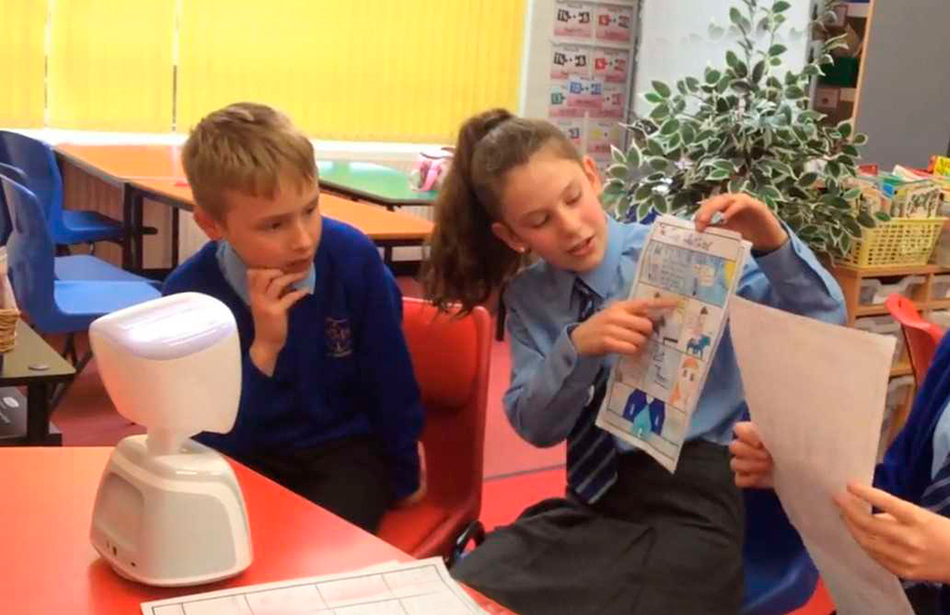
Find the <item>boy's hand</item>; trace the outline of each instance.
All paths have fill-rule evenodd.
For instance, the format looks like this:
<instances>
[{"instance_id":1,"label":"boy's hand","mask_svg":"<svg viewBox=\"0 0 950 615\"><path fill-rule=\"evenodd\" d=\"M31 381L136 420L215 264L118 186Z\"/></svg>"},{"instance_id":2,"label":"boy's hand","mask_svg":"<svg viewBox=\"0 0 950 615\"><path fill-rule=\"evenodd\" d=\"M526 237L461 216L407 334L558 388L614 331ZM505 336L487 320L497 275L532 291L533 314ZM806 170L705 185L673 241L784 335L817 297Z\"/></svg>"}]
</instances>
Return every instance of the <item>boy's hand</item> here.
<instances>
[{"instance_id":1,"label":"boy's hand","mask_svg":"<svg viewBox=\"0 0 950 615\"><path fill-rule=\"evenodd\" d=\"M730 443L729 448L732 455L731 467L734 472L736 485L742 488L773 488L773 461L753 423L749 422L737 422L734 428L736 438Z\"/></svg>"},{"instance_id":2,"label":"boy's hand","mask_svg":"<svg viewBox=\"0 0 950 615\"><path fill-rule=\"evenodd\" d=\"M572 330L571 339L578 354L582 356L601 356L611 353L634 355L640 350L653 330L653 323L650 317L658 317L664 312L676 307L679 300L670 298L660 299L619 301L596 313Z\"/></svg>"},{"instance_id":3,"label":"boy's hand","mask_svg":"<svg viewBox=\"0 0 950 615\"><path fill-rule=\"evenodd\" d=\"M771 252L782 246L788 239L788 235L778 220L764 203L745 194L723 194L711 198L702 203L694 218L697 231L702 232L709 226L716 212L721 215L720 227L740 233L743 238L751 242L755 250L762 252Z\"/></svg>"},{"instance_id":4,"label":"boy's hand","mask_svg":"<svg viewBox=\"0 0 950 615\"><path fill-rule=\"evenodd\" d=\"M290 285L305 278L308 272L286 274L278 269L248 269L247 274L249 301L254 323L255 336L250 348L250 356L256 367L267 376L272 376L278 356L285 344L288 326L287 310L308 293L306 290L290 290Z\"/></svg>"},{"instance_id":5,"label":"boy's hand","mask_svg":"<svg viewBox=\"0 0 950 615\"><path fill-rule=\"evenodd\" d=\"M423 499L427 493L427 480L425 458L425 450L422 443L418 442L418 449L420 464L420 484L416 491L396 502L394 507L399 508L407 507L417 503Z\"/></svg>"},{"instance_id":6,"label":"boy's hand","mask_svg":"<svg viewBox=\"0 0 950 615\"><path fill-rule=\"evenodd\" d=\"M884 491L864 485L852 483L848 485L848 491L838 495L834 499L851 534L868 555L892 573L906 579L944 583L950 582L950 519L900 499ZM864 504L868 503L883 512L872 514Z\"/></svg>"}]
</instances>

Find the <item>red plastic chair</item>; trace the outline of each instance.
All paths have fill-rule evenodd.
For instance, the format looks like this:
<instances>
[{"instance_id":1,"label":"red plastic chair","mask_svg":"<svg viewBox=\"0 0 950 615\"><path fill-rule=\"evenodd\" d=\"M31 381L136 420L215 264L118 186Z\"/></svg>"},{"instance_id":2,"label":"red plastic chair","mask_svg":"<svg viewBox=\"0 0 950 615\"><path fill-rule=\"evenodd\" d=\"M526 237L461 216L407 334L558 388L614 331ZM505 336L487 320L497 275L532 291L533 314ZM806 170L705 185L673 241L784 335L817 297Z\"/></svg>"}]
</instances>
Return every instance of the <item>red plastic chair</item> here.
<instances>
[{"instance_id":1,"label":"red plastic chair","mask_svg":"<svg viewBox=\"0 0 950 615\"><path fill-rule=\"evenodd\" d=\"M943 336L944 332L940 327L923 319L920 315L913 301L899 294L891 294L887 299L885 304L889 312L901 325L917 386L922 384L935 352Z\"/></svg>"},{"instance_id":2,"label":"red plastic chair","mask_svg":"<svg viewBox=\"0 0 950 615\"><path fill-rule=\"evenodd\" d=\"M423 434L428 490L424 500L410 507L391 510L383 517L378 536L416 558L440 555L452 561L456 555L457 540L463 545L470 537L479 542L484 532L479 522L483 477L483 463L491 333L491 320L487 310L478 306L472 313L461 318L441 313L432 305L419 299L403 298L403 327L426 412L426 426Z\"/></svg>"}]
</instances>

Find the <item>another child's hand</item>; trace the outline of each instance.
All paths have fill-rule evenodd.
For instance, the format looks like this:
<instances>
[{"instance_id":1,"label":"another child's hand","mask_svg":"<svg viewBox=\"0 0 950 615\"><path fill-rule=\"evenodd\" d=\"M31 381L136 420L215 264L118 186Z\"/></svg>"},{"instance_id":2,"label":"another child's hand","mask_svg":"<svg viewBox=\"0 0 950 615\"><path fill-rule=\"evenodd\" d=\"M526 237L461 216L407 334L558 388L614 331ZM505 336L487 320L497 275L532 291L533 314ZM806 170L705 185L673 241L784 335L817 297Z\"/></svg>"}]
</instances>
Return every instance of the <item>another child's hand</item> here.
<instances>
[{"instance_id":1,"label":"another child's hand","mask_svg":"<svg viewBox=\"0 0 950 615\"><path fill-rule=\"evenodd\" d=\"M308 272L284 274L280 269L248 269L247 276L250 307L253 316L255 336L250 349L251 359L260 371L266 375L271 376L276 364L276 360L286 341L288 326L288 309L308 293L304 290L291 290L290 285L305 278Z\"/></svg>"},{"instance_id":2,"label":"another child's hand","mask_svg":"<svg viewBox=\"0 0 950 615\"><path fill-rule=\"evenodd\" d=\"M734 472L736 485L742 488L773 488L773 461L760 436L754 424L750 422L739 422L734 426L735 439L730 443L729 448L732 455L731 467Z\"/></svg>"},{"instance_id":3,"label":"another child's hand","mask_svg":"<svg viewBox=\"0 0 950 615\"><path fill-rule=\"evenodd\" d=\"M418 444L418 451L420 463L420 481L419 486L415 492L399 500L395 503L395 507L400 508L407 507L417 503L423 499L427 493L427 478L425 456L425 450L423 445L420 441Z\"/></svg>"},{"instance_id":4,"label":"another child's hand","mask_svg":"<svg viewBox=\"0 0 950 615\"><path fill-rule=\"evenodd\" d=\"M852 483L848 485L848 491L838 495L834 499L851 534L868 555L892 573L904 579L950 583L950 519L896 497L884 491L864 485ZM883 512L872 514L864 504L868 503Z\"/></svg>"},{"instance_id":5,"label":"another child's hand","mask_svg":"<svg viewBox=\"0 0 950 615\"><path fill-rule=\"evenodd\" d=\"M771 252L782 246L788 239L788 235L778 220L764 203L745 194L722 194L704 201L694 217L697 231L702 232L710 225L715 213L720 213L723 221L717 226L740 233L743 238L751 242L755 250L763 252Z\"/></svg>"},{"instance_id":6,"label":"another child's hand","mask_svg":"<svg viewBox=\"0 0 950 615\"><path fill-rule=\"evenodd\" d=\"M653 330L652 316L659 316L662 312L676 307L678 299L661 299L619 301L596 313L572 330L571 339L578 354L582 356L601 356L612 353L627 355L634 355L641 349Z\"/></svg>"}]
</instances>

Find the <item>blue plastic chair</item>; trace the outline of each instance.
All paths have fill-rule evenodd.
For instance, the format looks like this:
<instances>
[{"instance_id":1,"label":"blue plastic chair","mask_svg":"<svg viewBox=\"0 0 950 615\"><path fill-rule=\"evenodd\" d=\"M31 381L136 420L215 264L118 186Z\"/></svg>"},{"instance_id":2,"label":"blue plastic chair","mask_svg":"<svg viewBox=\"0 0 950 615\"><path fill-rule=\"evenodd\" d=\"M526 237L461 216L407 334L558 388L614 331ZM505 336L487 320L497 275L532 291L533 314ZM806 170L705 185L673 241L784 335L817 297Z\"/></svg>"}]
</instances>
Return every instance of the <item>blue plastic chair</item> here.
<instances>
[{"instance_id":1,"label":"blue plastic chair","mask_svg":"<svg viewBox=\"0 0 950 615\"><path fill-rule=\"evenodd\" d=\"M67 246L80 243L92 244L99 241L111 241L122 243L126 237L122 223L94 211L76 211L63 209L63 187L58 165L51 147L42 141L14 132L0 130L0 162L9 164L22 170L28 178L27 187L35 194L42 206L54 244Z\"/></svg>"},{"instance_id":2,"label":"blue plastic chair","mask_svg":"<svg viewBox=\"0 0 950 615\"><path fill-rule=\"evenodd\" d=\"M770 489L743 489L746 512L746 527L744 553L745 575L745 593L741 615L783 615L803 606L813 595L819 578L819 574L802 542L798 533L789 521L774 491Z\"/></svg>"},{"instance_id":3,"label":"blue plastic chair","mask_svg":"<svg viewBox=\"0 0 950 615\"><path fill-rule=\"evenodd\" d=\"M113 281L144 282L152 285L160 290L160 282L136 275L90 255L71 255L69 256L57 256L54 260L54 275L57 280L90 280ZM0 188L0 246L6 245L12 228L12 223L3 190ZM28 187L28 180L25 174L17 168L0 162L0 176L8 177L22 186Z\"/></svg>"},{"instance_id":4,"label":"blue plastic chair","mask_svg":"<svg viewBox=\"0 0 950 615\"><path fill-rule=\"evenodd\" d=\"M8 260L12 285L20 310L26 312L35 328L42 333L68 333L64 355L72 360L77 372L81 372L91 357L91 351L79 358L75 344L75 334L86 331L93 320L117 310L160 297L160 292L148 282L128 281L79 280L58 280L54 273L54 259L55 247L37 197L28 189L6 177L0 177L0 181L10 213L12 228L7 244ZM66 389L62 388L53 395L52 408L61 399Z\"/></svg>"}]
</instances>

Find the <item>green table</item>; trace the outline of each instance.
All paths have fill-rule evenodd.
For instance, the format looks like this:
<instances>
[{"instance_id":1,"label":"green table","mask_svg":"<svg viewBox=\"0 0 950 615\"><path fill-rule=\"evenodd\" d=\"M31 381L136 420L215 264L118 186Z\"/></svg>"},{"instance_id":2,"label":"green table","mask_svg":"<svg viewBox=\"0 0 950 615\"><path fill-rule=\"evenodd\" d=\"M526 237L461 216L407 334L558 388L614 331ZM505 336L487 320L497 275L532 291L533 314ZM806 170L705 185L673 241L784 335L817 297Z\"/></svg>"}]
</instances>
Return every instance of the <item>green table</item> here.
<instances>
[{"instance_id":1,"label":"green table","mask_svg":"<svg viewBox=\"0 0 950 615\"><path fill-rule=\"evenodd\" d=\"M420 206L431 205L437 195L436 191L417 192L410 188L407 175L397 170L378 164L363 162L318 161L319 179L321 186L346 196L384 206L391 210L403 206Z\"/></svg>"}]
</instances>

